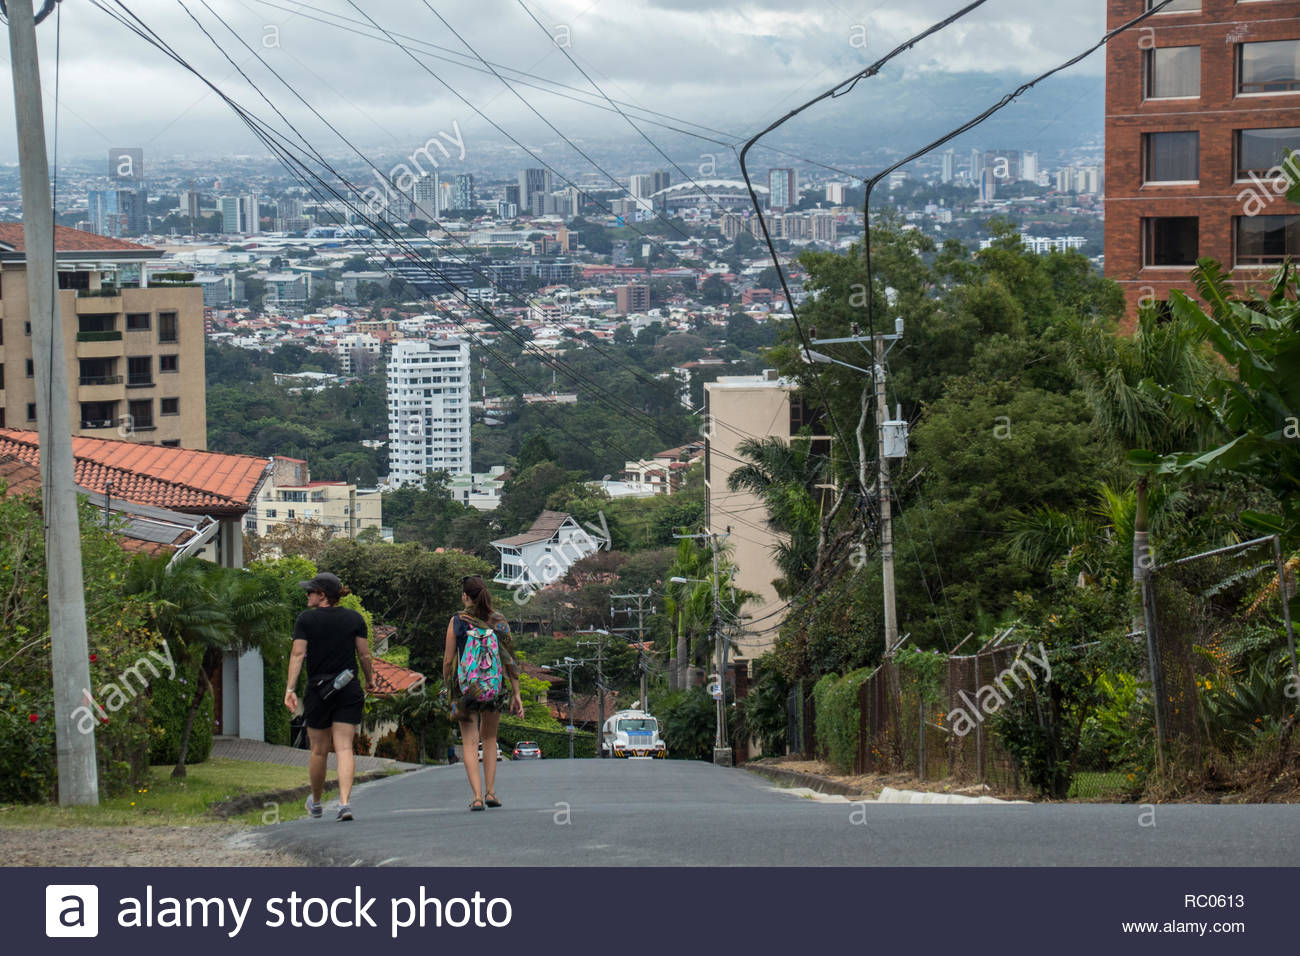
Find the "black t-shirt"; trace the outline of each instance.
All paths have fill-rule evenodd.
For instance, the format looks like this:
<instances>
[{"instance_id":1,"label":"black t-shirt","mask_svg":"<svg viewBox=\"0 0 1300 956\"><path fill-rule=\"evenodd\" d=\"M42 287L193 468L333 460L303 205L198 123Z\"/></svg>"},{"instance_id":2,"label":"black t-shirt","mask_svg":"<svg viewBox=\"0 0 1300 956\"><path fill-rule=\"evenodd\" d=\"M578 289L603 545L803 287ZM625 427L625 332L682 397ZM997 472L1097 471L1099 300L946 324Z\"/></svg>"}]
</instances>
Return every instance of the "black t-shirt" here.
<instances>
[{"instance_id":1,"label":"black t-shirt","mask_svg":"<svg viewBox=\"0 0 1300 956\"><path fill-rule=\"evenodd\" d=\"M360 614L351 608L337 607L310 608L299 615L294 627L294 639L307 641L306 670L312 679L332 677L347 669L357 670L355 638L368 636L365 622Z\"/></svg>"}]
</instances>

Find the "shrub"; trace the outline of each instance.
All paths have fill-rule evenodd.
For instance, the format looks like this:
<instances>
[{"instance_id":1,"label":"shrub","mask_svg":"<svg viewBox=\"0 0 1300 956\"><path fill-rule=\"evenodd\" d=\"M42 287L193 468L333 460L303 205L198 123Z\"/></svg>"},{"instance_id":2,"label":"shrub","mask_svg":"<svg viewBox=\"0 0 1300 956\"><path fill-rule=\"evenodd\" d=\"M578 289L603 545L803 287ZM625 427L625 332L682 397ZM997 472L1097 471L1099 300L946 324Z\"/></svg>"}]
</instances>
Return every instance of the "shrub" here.
<instances>
[{"instance_id":1,"label":"shrub","mask_svg":"<svg viewBox=\"0 0 1300 956\"><path fill-rule=\"evenodd\" d=\"M27 803L51 800L56 790L55 735L52 692L48 687L37 694L0 682L0 803Z\"/></svg>"},{"instance_id":2,"label":"shrub","mask_svg":"<svg viewBox=\"0 0 1300 956\"><path fill-rule=\"evenodd\" d=\"M503 717L498 731L498 740L504 750L520 740L532 740L538 743L545 759L568 757L568 735L566 731L542 728L508 717ZM574 733L574 758L593 758L596 754L596 738L594 734L580 731Z\"/></svg>"},{"instance_id":3,"label":"shrub","mask_svg":"<svg viewBox=\"0 0 1300 956\"><path fill-rule=\"evenodd\" d=\"M197 666L187 672L179 672L175 681L155 681L149 708L151 731L148 759L150 764L175 764L179 758L179 746L195 683L199 679ZM201 763L207 759L212 749L214 726L214 702L212 693L207 693L204 698L195 717L186 760L186 765Z\"/></svg>"},{"instance_id":4,"label":"shrub","mask_svg":"<svg viewBox=\"0 0 1300 956\"><path fill-rule=\"evenodd\" d=\"M856 762L861 730L861 710L859 704L859 690L875 668L862 668L851 672L842 678L829 681L824 677L814 690L816 698L816 725L818 740L829 763L840 773L851 773Z\"/></svg>"},{"instance_id":5,"label":"shrub","mask_svg":"<svg viewBox=\"0 0 1300 956\"><path fill-rule=\"evenodd\" d=\"M291 725L292 715L283 705L285 675L292 646L292 639L287 635L281 638L267 640L261 648L264 666L263 671L264 740L270 744L289 745L291 741Z\"/></svg>"}]
</instances>

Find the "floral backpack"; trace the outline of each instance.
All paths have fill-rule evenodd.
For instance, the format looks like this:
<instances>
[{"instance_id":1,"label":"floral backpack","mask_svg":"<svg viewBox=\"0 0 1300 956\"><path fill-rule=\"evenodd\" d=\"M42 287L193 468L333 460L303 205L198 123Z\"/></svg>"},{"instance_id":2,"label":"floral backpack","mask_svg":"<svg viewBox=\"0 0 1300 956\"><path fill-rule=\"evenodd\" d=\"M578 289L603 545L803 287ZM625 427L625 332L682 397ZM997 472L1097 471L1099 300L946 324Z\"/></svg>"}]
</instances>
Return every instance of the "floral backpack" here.
<instances>
[{"instance_id":1,"label":"floral backpack","mask_svg":"<svg viewBox=\"0 0 1300 956\"><path fill-rule=\"evenodd\" d=\"M463 698L470 701L487 702L494 701L501 691L503 676L502 659L497 635L494 629L472 618L465 618L468 628L465 644L458 663L457 676Z\"/></svg>"}]
</instances>

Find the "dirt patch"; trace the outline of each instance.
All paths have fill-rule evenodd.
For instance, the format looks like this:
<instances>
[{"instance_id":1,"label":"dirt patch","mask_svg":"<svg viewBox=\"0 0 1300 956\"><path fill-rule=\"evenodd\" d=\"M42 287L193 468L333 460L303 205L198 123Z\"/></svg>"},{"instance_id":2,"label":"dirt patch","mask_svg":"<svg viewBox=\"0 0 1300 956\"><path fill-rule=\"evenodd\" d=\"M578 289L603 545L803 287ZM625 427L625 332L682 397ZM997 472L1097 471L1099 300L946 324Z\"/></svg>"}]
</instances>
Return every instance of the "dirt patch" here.
<instances>
[{"instance_id":1,"label":"dirt patch","mask_svg":"<svg viewBox=\"0 0 1300 956\"><path fill-rule=\"evenodd\" d=\"M128 866L195 867L240 866L272 867L301 866L301 861L282 853L268 851L252 845L248 838L256 828L236 825L206 825L197 827L114 827L35 829L0 829L0 857L7 866Z\"/></svg>"},{"instance_id":2,"label":"dirt patch","mask_svg":"<svg viewBox=\"0 0 1300 956\"><path fill-rule=\"evenodd\" d=\"M887 774L846 775L837 773L832 766L823 761L788 757L784 758L765 758L751 762L745 766L769 767L817 777L836 784L836 790L851 790L874 800L885 787L928 792L948 793L974 797L993 796L1005 799L1034 799L1032 794L1016 793L980 784L964 784L938 780L919 780L914 774Z\"/></svg>"}]
</instances>

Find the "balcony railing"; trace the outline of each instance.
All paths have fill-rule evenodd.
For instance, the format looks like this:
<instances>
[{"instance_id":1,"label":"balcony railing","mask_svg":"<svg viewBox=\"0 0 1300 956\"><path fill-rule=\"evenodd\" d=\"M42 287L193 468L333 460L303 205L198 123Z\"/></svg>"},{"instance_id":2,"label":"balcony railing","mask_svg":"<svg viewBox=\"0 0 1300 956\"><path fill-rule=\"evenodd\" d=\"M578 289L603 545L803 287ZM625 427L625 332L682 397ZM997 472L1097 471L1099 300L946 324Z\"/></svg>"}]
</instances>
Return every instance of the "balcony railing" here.
<instances>
[{"instance_id":1,"label":"balcony railing","mask_svg":"<svg viewBox=\"0 0 1300 956\"><path fill-rule=\"evenodd\" d=\"M155 383L151 378L144 378L133 376L128 379L127 388L136 388L153 387Z\"/></svg>"},{"instance_id":2,"label":"balcony railing","mask_svg":"<svg viewBox=\"0 0 1300 956\"><path fill-rule=\"evenodd\" d=\"M118 423L116 419L82 419L80 427L83 429L103 429L116 427Z\"/></svg>"},{"instance_id":3,"label":"balcony railing","mask_svg":"<svg viewBox=\"0 0 1300 956\"><path fill-rule=\"evenodd\" d=\"M77 290L77 298L100 298L121 297L121 289L113 286L102 286L98 289L81 289Z\"/></svg>"},{"instance_id":4,"label":"balcony railing","mask_svg":"<svg viewBox=\"0 0 1300 956\"><path fill-rule=\"evenodd\" d=\"M107 375L103 376L81 376L78 383L83 386L117 385L122 383L123 379L121 375Z\"/></svg>"},{"instance_id":5,"label":"balcony railing","mask_svg":"<svg viewBox=\"0 0 1300 956\"><path fill-rule=\"evenodd\" d=\"M81 342L91 342L120 341L123 333L119 330L105 330L103 331L79 331L76 335L76 341Z\"/></svg>"}]
</instances>

